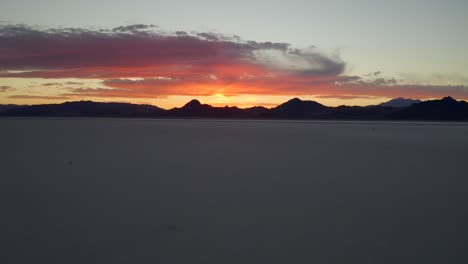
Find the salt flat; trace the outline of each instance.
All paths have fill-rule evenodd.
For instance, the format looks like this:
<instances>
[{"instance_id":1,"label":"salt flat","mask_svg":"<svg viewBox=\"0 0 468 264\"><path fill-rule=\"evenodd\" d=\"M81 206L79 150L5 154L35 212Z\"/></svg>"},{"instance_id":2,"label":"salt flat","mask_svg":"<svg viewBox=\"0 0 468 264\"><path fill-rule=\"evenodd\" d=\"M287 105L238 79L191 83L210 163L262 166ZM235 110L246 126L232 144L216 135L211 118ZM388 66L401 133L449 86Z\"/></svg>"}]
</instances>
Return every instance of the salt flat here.
<instances>
[{"instance_id":1,"label":"salt flat","mask_svg":"<svg viewBox=\"0 0 468 264\"><path fill-rule=\"evenodd\" d=\"M1 263L467 263L468 259L468 193L468 124L365 122L330 122L116 119L31 119L0 119Z\"/></svg>"}]
</instances>

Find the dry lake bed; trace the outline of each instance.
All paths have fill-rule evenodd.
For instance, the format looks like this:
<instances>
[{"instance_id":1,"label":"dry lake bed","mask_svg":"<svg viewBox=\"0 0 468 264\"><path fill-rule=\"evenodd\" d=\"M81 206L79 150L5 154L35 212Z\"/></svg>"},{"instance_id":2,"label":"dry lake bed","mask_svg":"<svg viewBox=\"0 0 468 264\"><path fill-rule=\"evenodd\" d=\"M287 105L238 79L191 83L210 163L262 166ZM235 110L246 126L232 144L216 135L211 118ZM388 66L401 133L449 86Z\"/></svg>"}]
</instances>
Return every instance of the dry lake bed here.
<instances>
[{"instance_id":1,"label":"dry lake bed","mask_svg":"<svg viewBox=\"0 0 468 264\"><path fill-rule=\"evenodd\" d=\"M468 123L331 122L204 120L84 119L0 118L0 263L315 263L468 263Z\"/></svg>"}]
</instances>

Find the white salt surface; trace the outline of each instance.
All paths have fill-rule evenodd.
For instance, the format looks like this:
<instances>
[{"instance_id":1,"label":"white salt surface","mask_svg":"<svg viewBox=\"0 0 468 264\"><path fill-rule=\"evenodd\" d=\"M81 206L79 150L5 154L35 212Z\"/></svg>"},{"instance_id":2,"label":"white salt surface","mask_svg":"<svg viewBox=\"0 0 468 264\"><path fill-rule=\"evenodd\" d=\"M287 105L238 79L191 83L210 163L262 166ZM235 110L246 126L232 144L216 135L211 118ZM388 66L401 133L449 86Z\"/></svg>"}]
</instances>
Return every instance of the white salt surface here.
<instances>
[{"instance_id":1,"label":"white salt surface","mask_svg":"<svg viewBox=\"0 0 468 264\"><path fill-rule=\"evenodd\" d=\"M210 120L85 119L0 119L0 196L1 200L0 235L0 263L373 263L468 263L468 124L361 122L236 121Z\"/></svg>"}]
</instances>

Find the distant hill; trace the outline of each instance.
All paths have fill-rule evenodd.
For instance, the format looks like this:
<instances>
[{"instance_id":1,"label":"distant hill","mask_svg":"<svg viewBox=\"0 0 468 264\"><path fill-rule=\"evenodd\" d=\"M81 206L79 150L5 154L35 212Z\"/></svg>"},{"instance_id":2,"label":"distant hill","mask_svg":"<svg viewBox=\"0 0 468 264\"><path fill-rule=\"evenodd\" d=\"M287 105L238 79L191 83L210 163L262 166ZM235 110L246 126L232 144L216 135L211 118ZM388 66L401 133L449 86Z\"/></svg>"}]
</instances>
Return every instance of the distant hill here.
<instances>
[{"instance_id":1,"label":"distant hill","mask_svg":"<svg viewBox=\"0 0 468 264\"><path fill-rule=\"evenodd\" d=\"M274 108L273 108L262 115L266 117L287 118L310 118L317 117L326 113L330 108L314 101L303 101L298 98L294 98Z\"/></svg>"},{"instance_id":2,"label":"distant hill","mask_svg":"<svg viewBox=\"0 0 468 264\"><path fill-rule=\"evenodd\" d=\"M353 120L386 119L386 116L396 110L395 108L376 106L363 107L357 106L348 106L328 107L314 101L304 101L297 98L294 98L270 110L263 115L264 117L275 118L309 119L319 119L323 120L342 119Z\"/></svg>"},{"instance_id":3,"label":"distant hill","mask_svg":"<svg viewBox=\"0 0 468 264\"><path fill-rule=\"evenodd\" d=\"M0 115L13 116L85 116L108 117L121 117L144 116L152 116L163 113L165 110L156 106L148 105L143 105L124 103L101 103L89 101L78 101L76 102L67 102L60 104L47 104L43 105L21 106L7 109L1 112Z\"/></svg>"},{"instance_id":4,"label":"distant hill","mask_svg":"<svg viewBox=\"0 0 468 264\"><path fill-rule=\"evenodd\" d=\"M408 107L402 109L392 114L389 118L395 119L418 120L468 120L468 103L464 101L458 101L450 97L446 97L440 100L435 100L427 101L412 105Z\"/></svg>"},{"instance_id":5,"label":"distant hill","mask_svg":"<svg viewBox=\"0 0 468 264\"><path fill-rule=\"evenodd\" d=\"M12 108L19 107L18 105L9 104L7 105L0 105L0 112L7 110Z\"/></svg>"},{"instance_id":6,"label":"distant hill","mask_svg":"<svg viewBox=\"0 0 468 264\"><path fill-rule=\"evenodd\" d=\"M363 107L357 106L337 106L339 107L332 108L330 112L327 117L327 119L333 119L356 120L386 120L391 113L395 112L398 108L379 106L367 106Z\"/></svg>"},{"instance_id":7,"label":"distant hill","mask_svg":"<svg viewBox=\"0 0 468 264\"><path fill-rule=\"evenodd\" d=\"M255 106L253 107L247 108L243 109L243 110L248 112L250 115L255 116L261 116L271 110L267 108L262 106Z\"/></svg>"},{"instance_id":8,"label":"distant hill","mask_svg":"<svg viewBox=\"0 0 468 264\"><path fill-rule=\"evenodd\" d=\"M468 103L463 101L457 101L449 96L442 99L413 103L408 106L389 106L388 104L372 106L348 106L328 107L314 101L303 100L296 98L290 100L273 108L267 108L259 106L243 109L234 106L216 107L207 104L203 104L197 100L192 100L182 107L166 110L155 106L124 103L103 103L88 101L67 102L60 104L50 104L26 106L0 106L0 116L38 116L61 117L145 117L156 118L160 117L171 118L255 118L278 119L306 119L329 120L453 120L468 121ZM403 102L397 98L395 102ZM402 99L408 104L408 99Z\"/></svg>"},{"instance_id":9,"label":"distant hill","mask_svg":"<svg viewBox=\"0 0 468 264\"><path fill-rule=\"evenodd\" d=\"M174 108L166 111L165 116L170 117L205 117L228 118L242 118L255 117L256 115L255 111L250 111L246 109L241 109L237 107L231 107L227 106L223 107L216 107L206 104L202 104L197 100L194 99L189 102L180 108Z\"/></svg>"},{"instance_id":10,"label":"distant hill","mask_svg":"<svg viewBox=\"0 0 468 264\"><path fill-rule=\"evenodd\" d=\"M391 107L393 107L398 108L407 107L414 104L422 102L421 100L417 99L407 99L399 97L400 98L393 99L387 102L382 103L378 106Z\"/></svg>"}]
</instances>

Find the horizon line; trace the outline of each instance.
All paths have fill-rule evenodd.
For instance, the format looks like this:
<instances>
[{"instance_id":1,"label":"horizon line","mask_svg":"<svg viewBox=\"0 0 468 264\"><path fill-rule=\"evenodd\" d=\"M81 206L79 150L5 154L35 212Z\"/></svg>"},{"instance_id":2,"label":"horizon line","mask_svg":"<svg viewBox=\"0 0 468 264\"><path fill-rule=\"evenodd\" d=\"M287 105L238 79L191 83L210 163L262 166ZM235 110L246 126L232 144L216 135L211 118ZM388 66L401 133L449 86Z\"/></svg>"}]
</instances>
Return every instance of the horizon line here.
<instances>
[{"instance_id":1,"label":"horizon line","mask_svg":"<svg viewBox=\"0 0 468 264\"><path fill-rule=\"evenodd\" d=\"M84 100L64 101L60 103L49 103L27 104L0 104L1 105L31 106L50 105L58 105L68 103L87 102L109 104L116 103L120 104L143 105L153 106L167 111L173 109L181 108L191 102L196 101L203 105L207 105L213 107L221 108L228 107L243 109L247 109L257 107L262 107L268 109L272 109L295 99L298 99L303 102L314 102L322 105L326 107L338 107L342 106L357 107L363 107L378 106L387 102L398 99L409 100L419 100L420 102L424 102L437 100L441 100L445 98L450 98L458 102L468 102L464 100L458 100L451 96L448 95L441 98L433 98L425 100L414 98L395 97L387 101L383 102L379 104L361 105L346 105L346 104L335 106L331 106L325 105L315 100L304 100L298 97L293 97L288 100L278 104L272 107L268 107L260 105L253 105L249 107L240 107L236 105L229 105L219 106L211 104L203 103L198 99L195 98L191 99L181 106L177 107L168 108L164 108L154 104L146 103L137 103L118 101L104 101Z\"/></svg>"}]
</instances>

